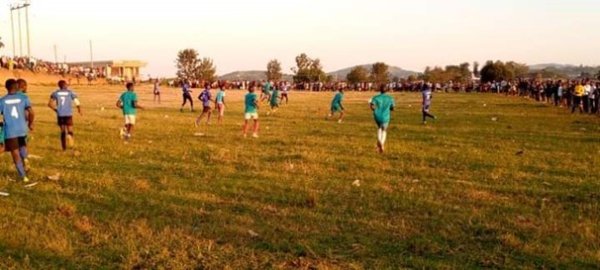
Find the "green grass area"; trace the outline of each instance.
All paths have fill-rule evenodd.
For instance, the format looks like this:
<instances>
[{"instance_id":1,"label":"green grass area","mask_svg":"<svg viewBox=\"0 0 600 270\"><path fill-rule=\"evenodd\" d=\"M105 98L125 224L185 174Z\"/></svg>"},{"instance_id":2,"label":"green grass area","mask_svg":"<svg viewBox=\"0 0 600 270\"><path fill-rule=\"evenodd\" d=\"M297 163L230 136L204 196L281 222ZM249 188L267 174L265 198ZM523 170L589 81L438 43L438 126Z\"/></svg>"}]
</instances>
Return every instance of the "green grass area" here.
<instances>
[{"instance_id":1,"label":"green grass area","mask_svg":"<svg viewBox=\"0 0 600 270\"><path fill-rule=\"evenodd\" d=\"M479 94L437 94L431 110L440 118L424 127L420 122L420 95L415 93L394 94L397 103L388 137L387 154L376 154L376 129L366 101L374 93L346 93L347 120L342 124L324 120L333 93L291 93L291 103L270 117L261 112L262 129L259 140L241 137L242 92L228 92L229 105L223 125L193 127L195 114L179 112L179 90L166 90L164 105L152 106L150 87L138 89L142 105L151 105L140 114L132 143L126 144L117 137L123 118L114 106L119 89L98 87L77 89L84 106L84 117L75 117L76 150L62 153L54 114L44 106L52 88L32 86L31 94L39 120L30 144L30 153L42 158L33 160L31 178L40 184L30 190L15 182L16 173L7 153L2 158L0 190L11 194L0 199L0 268L77 269L191 269L310 269L487 268L598 269L600 262L600 117L567 114L565 109L551 107L518 98ZM47 176L61 174L60 180L47 180ZM198 131L206 133L204 137L193 136Z\"/></svg>"}]
</instances>

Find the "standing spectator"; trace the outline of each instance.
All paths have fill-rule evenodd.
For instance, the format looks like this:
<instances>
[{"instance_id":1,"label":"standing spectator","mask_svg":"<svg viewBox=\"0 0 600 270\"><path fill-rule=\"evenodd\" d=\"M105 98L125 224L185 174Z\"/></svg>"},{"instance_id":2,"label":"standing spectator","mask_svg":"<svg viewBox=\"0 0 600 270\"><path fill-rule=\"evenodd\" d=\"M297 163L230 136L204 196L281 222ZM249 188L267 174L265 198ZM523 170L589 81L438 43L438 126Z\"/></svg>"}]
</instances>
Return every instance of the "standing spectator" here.
<instances>
[{"instance_id":1,"label":"standing spectator","mask_svg":"<svg viewBox=\"0 0 600 270\"><path fill-rule=\"evenodd\" d=\"M581 81L578 81L575 86L573 94L572 113L574 113L577 106L579 109L580 113L584 113L581 105L582 99L583 96L585 92L585 88L582 83Z\"/></svg>"}]
</instances>

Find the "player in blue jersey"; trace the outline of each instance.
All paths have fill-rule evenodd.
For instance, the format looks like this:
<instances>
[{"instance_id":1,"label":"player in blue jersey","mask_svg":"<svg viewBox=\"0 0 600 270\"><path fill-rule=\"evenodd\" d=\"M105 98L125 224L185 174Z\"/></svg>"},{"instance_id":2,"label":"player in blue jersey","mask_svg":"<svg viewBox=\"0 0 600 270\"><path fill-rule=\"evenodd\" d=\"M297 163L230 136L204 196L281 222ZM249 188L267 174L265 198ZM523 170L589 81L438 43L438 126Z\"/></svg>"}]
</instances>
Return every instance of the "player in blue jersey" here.
<instances>
[{"instance_id":1,"label":"player in blue jersey","mask_svg":"<svg viewBox=\"0 0 600 270\"><path fill-rule=\"evenodd\" d=\"M194 104L193 100L192 95L191 96L192 90L189 81L185 80L182 85L183 103L182 103L180 111L183 112L184 108L184 106L187 104L188 100L191 106L191 111L194 112Z\"/></svg>"},{"instance_id":2,"label":"player in blue jersey","mask_svg":"<svg viewBox=\"0 0 600 270\"><path fill-rule=\"evenodd\" d=\"M26 80L22 79L18 79L17 81L18 87L18 93L27 94L28 88L28 84Z\"/></svg>"},{"instance_id":3,"label":"player in blue jersey","mask_svg":"<svg viewBox=\"0 0 600 270\"><path fill-rule=\"evenodd\" d=\"M394 109L395 105L394 99L390 96L386 94L388 90L386 85L380 85L380 94L372 98L370 102L370 107L373 112L374 119L378 127L378 141L377 145L379 153L384 153L385 149L385 144L387 137L387 131L391 118L391 113Z\"/></svg>"},{"instance_id":4,"label":"player in blue jersey","mask_svg":"<svg viewBox=\"0 0 600 270\"><path fill-rule=\"evenodd\" d=\"M58 83L59 89L52 93L49 100L48 105L57 115L57 121L61 131L61 145L63 151L67 150L67 145L71 147L74 145L73 118L73 107L77 108L79 114L82 115L82 112L79 100L77 94L68 89L67 81L61 80Z\"/></svg>"},{"instance_id":5,"label":"player in blue jersey","mask_svg":"<svg viewBox=\"0 0 600 270\"><path fill-rule=\"evenodd\" d=\"M436 118L435 116L429 113L430 108L432 99L432 84L430 83L426 83L423 85L422 92L422 114L423 124L427 124L427 117L431 118L435 120Z\"/></svg>"},{"instance_id":6,"label":"player in blue jersey","mask_svg":"<svg viewBox=\"0 0 600 270\"><path fill-rule=\"evenodd\" d=\"M201 101L203 105L203 109L202 113L198 116L195 122L195 125L198 126L200 125L200 121L204 118L205 114L207 117L207 124L210 124L210 121L212 113L212 109L211 105L213 101L212 95L210 89L211 91L211 84L209 83L205 83L204 88L204 89L198 97L200 101Z\"/></svg>"},{"instance_id":7,"label":"player in blue jersey","mask_svg":"<svg viewBox=\"0 0 600 270\"><path fill-rule=\"evenodd\" d=\"M0 99L0 112L3 116L4 120L4 139L5 150L10 153L20 177L25 183L29 182L26 172L25 164L28 156L27 147L27 136L29 131L33 131L34 115L30 100L27 96L18 92L18 85L17 81L13 79L8 79L5 84L8 94Z\"/></svg>"}]
</instances>

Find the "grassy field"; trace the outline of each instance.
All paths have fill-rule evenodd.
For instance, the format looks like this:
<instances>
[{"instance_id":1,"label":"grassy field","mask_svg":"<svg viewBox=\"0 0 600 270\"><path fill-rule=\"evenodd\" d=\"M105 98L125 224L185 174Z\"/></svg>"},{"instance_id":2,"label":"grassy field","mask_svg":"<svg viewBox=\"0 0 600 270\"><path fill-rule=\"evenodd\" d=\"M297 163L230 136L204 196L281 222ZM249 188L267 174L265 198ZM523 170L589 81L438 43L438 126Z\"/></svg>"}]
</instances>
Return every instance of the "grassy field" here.
<instances>
[{"instance_id":1,"label":"grassy field","mask_svg":"<svg viewBox=\"0 0 600 270\"><path fill-rule=\"evenodd\" d=\"M33 156L31 178L40 184L30 190L11 180L18 178L8 155L3 155L0 170L0 190L11 194L0 199L0 268L73 269L315 269L481 268L570 269L599 269L600 261L600 117L567 114L564 110L517 98L475 94L436 94L432 110L440 119L426 126L420 124L419 94L394 94L398 109L394 112L385 155L375 154L376 130L366 102L372 93L346 93L348 117L344 124L324 120L332 93L291 93L291 102L272 117L261 113L262 130L260 139L242 139L242 92L229 92L225 124L194 128L194 113L179 113L180 90L166 88L163 105L152 105L150 87L139 87L138 93L147 109L140 113L133 141L126 145L117 135L123 119L114 105L121 89L110 87L75 87L84 105L84 117L75 116L76 150L62 153L54 114L45 106L52 87L32 86L30 92L39 119L29 147ZM46 179L60 173L60 180ZM206 133L204 137L193 136L198 131Z\"/></svg>"}]
</instances>

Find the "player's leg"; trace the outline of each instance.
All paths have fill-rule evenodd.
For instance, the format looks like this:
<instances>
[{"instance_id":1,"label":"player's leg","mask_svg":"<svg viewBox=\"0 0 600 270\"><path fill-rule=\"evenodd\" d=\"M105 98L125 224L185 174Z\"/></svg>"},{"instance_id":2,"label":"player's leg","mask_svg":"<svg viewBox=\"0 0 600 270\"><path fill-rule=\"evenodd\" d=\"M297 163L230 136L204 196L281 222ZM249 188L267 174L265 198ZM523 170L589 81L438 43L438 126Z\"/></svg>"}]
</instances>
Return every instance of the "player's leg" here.
<instances>
[{"instance_id":1,"label":"player's leg","mask_svg":"<svg viewBox=\"0 0 600 270\"><path fill-rule=\"evenodd\" d=\"M244 121L243 130L243 136L246 137L247 135L248 128L249 124L249 120L247 116L248 115L247 113Z\"/></svg>"},{"instance_id":2,"label":"player's leg","mask_svg":"<svg viewBox=\"0 0 600 270\"><path fill-rule=\"evenodd\" d=\"M212 114L213 109L210 107L206 107L207 115L207 122L205 123L210 124L210 122Z\"/></svg>"},{"instance_id":3,"label":"player's leg","mask_svg":"<svg viewBox=\"0 0 600 270\"><path fill-rule=\"evenodd\" d=\"M67 134L67 143L69 147L73 147L74 145L74 136L73 125L72 123L68 123L70 124L66 126Z\"/></svg>"},{"instance_id":4,"label":"player's leg","mask_svg":"<svg viewBox=\"0 0 600 270\"><path fill-rule=\"evenodd\" d=\"M67 148L67 130L66 125L61 124L60 126L61 134L61 143L62 149L64 152Z\"/></svg>"},{"instance_id":5,"label":"player's leg","mask_svg":"<svg viewBox=\"0 0 600 270\"><path fill-rule=\"evenodd\" d=\"M28 148L27 150L27 141L26 137L23 137L19 139L19 154L24 165L25 169L25 171L28 171L29 169Z\"/></svg>"},{"instance_id":6,"label":"player's leg","mask_svg":"<svg viewBox=\"0 0 600 270\"><path fill-rule=\"evenodd\" d=\"M383 131L379 124L378 126L377 135L377 147L379 152L381 153L382 151L382 145Z\"/></svg>"},{"instance_id":7,"label":"player's leg","mask_svg":"<svg viewBox=\"0 0 600 270\"><path fill-rule=\"evenodd\" d=\"M182 113L187 102L187 98L185 94L184 93L182 97L183 99L182 104L180 110Z\"/></svg>"},{"instance_id":8,"label":"player's leg","mask_svg":"<svg viewBox=\"0 0 600 270\"><path fill-rule=\"evenodd\" d=\"M217 105L218 111L218 124L221 124L222 123L223 115L224 117L224 113L225 107L224 109L224 104L219 104Z\"/></svg>"},{"instance_id":9,"label":"player's leg","mask_svg":"<svg viewBox=\"0 0 600 270\"><path fill-rule=\"evenodd\" d=\"M342 123L345 115L345 113L342 109L340 112L339 120L338 118L338 123Z\"/></svg>"},{"instance_id":10,"label":"player's leg","mask_svg":"<svg viewBox=\"0 0 600 270\"><path fill-rule=\"evenodd\" d=\"M11 154L12 159L20 178L22 178L24 182L28 181L26 174L25 166L20 154L19 147L19 138L13 138L5 140L5 150Z\"/></svg>"},{"instance_id":11,"label":"player's leg","mask_svg":"<svg viewBox=\"0 0 600 270\"><path fill-rule=\"evenodd\" d=\"M258 138L259 125L259 121L257 115L254 119L253 138Z\"/></svg>"}]
</instances>

